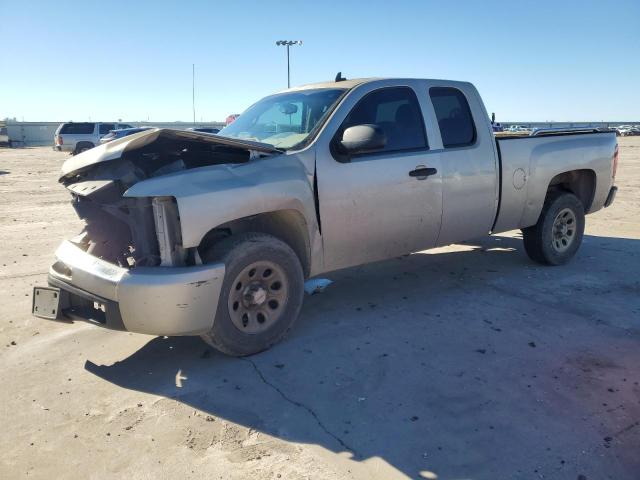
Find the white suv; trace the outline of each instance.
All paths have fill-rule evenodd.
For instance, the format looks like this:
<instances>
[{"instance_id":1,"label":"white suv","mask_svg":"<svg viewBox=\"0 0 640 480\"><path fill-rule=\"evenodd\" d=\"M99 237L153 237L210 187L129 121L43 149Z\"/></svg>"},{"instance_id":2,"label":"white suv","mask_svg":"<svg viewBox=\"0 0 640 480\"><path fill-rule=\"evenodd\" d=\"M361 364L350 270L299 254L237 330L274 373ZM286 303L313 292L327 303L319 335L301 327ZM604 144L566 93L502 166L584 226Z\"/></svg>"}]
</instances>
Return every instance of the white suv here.
<instances>
[{"instance_id":1,"label":"white suv","mask_svg":"<svg viewBox=\"0 0 640 480\"><path fill-rule=\"evenodd\" d=\"M57 129L54 135L54 150L71 152L73 154L77 154L90 149L99 144L102 137L109 133L110 130L129 128L133 128L132 125L120 123L86 122L71 122L61 124Z\"/></svg>"}]
</instances>

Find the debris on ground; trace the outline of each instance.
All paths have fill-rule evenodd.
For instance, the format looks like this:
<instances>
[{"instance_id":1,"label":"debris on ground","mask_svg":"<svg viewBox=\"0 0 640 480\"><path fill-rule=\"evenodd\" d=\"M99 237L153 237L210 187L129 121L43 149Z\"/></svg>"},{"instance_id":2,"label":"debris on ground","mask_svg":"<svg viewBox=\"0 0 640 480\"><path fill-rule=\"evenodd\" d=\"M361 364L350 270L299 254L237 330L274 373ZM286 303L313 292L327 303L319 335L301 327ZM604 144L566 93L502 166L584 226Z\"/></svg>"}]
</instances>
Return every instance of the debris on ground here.
<instances>
[{"instance_id":1,"label":"debris on ground","mask_svg":"<svg viewBox=\"0 0 640 480\"><path fill-rule=\"evenodd\" d=\"M305 292L310 295L313 295L318 293L322 293L333 281L325 278L317 278L311 279L306 281L304 285Z\"/></svg>"}]
</instances>

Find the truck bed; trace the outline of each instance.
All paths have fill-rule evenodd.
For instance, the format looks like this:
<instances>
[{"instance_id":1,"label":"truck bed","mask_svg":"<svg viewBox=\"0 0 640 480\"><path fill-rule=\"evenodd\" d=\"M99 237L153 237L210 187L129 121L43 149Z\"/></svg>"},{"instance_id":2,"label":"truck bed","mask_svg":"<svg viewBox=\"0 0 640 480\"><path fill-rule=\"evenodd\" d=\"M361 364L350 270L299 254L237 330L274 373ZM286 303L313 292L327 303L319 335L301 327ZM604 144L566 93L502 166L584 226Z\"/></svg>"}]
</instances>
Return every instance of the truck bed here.
<instances>
[{"instance_id":1,"label":"truck bed","mask_svg":"<svg viewBox=\"0 0 640 480\"><path fill-rule=\"evenodd\" d=\"M500 164L500 192L498 210L492 231L496 233L518 228L524 228L535 224L542 209L548 186L565 180L562 175L578 176L583 192L583 201L586 213L593 213L603 207L612 183L612 158L617 143L615 133L593 129L552 129L532 135L520 135L496 136L497 151Z\"/></svg>"},{"instance_id":2,"label":"truck bed","mask_svg":"<svg viewBox=\"0 0 640 480\"><path fill-rule=\"evenodd\" d=\"M528 133L524 132L512 132L506 131L494 133L497 139L525 138L533 136L537 137L546 136L574 135L578 134L597 133L610 133L613 131L607 128L587 127L569 127L563 128L560 127L556 128L535 129Z\"/></svg>"}]
</instances>

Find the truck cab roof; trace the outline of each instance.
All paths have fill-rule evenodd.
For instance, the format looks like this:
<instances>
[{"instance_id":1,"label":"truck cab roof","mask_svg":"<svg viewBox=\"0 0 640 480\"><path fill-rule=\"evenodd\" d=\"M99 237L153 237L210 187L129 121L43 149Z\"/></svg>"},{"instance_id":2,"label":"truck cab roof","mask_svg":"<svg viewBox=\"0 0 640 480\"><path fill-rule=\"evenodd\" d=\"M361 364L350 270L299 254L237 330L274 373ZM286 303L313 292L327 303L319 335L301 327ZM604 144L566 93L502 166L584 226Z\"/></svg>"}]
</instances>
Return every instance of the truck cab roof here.
<instances>
[{"instance_id":1,"label":"truck cab roof","mask_svg":"<svg viewBox=\"0 0 640 480\"><path fill-rule=\"evenodd\" d=\"M415 78L393 77L367 77L363 78L358 78L339 81L329 81L312 83L298 86L278 92L283 93L287 91L299 91L303 90L325 88L350 89L362 84L387 81L395 83L406 81L419 81L442 82L452 86L459 85L469 85L469 82L439 79L423 79Z\"/></svg>"}]
</instances>

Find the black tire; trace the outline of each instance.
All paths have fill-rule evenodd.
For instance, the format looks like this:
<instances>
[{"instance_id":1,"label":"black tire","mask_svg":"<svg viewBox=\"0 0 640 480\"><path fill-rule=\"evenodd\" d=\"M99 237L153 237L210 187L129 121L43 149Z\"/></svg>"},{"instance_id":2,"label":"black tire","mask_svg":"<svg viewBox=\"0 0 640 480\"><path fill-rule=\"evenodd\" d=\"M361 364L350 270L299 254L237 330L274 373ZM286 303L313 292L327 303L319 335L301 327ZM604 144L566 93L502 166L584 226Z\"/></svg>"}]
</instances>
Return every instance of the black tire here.
<instances>
[{"instance_id":1,"label":"black tire","mask_svg":"<svg viewBox=\"0 0 640 480\"><path fill-rule=\"evenodd\" d=\"M95 147L93 144L89 142L81 142L77 144L75 149L73 153L75 155L79 154L83 152L91 149Z\"/></svg>"},{"instance_id":2,"label":"black tire","mask_svg":"<svg viewBox=\"0 0 640 480\"><path fill-rule=\"evenodd\" d=\"M532 260L539 263L549 265L561 265L566 263L574 256L581 244L583 238L585 223L585 217L583 204L576 196L568 192L559 190L548 193L541 213L536 225L522 229L525 252ZM563 222L562 218L558 219L560 214L569 218ZM562 227L556 222L557 218L560 223Z\"/></svg>"},{"instance_id":3,"label":"black tire","mask_svg":"<svg viewBox=\"0 0 640 480\"><path fill-rule=\"evenodd\" d=\"M223 353L232 356L242 356L251 355L267 349L284 338L297 319L303 301L304 287L304 275L299 259L293 250L285 243L270 235L259 233L246 233L225 239L212 246L203 256L204 263L224 262L225 266L225 277L218 302L213 328L205 334L201 335L204 341ZM278 273L282 278L281 287L285 291L276 293L286 296L280 298L279 310L272 323L265 326L265 330L249 333L242 328L250 327L260 329L259 320L261 312L265 311L270 320L267 304L271 305L272 300L263 300L259 306L245 306L244 301L243 289L248 288L250 281L238 288L239 279L251 272L250 266L266 264L273 264ZM237 312L231 312L238 302L233 300L240 294L241 301L240 310L245 309L251 320L246 323L238 324ZM264 285L265 295L270 298L272 285ZM268 268L264 267L262 273L267 273ZM263 277L259 272L257 277Z\"/></svg>"}]
</instances>

